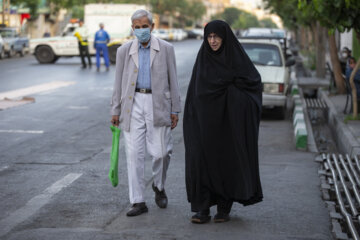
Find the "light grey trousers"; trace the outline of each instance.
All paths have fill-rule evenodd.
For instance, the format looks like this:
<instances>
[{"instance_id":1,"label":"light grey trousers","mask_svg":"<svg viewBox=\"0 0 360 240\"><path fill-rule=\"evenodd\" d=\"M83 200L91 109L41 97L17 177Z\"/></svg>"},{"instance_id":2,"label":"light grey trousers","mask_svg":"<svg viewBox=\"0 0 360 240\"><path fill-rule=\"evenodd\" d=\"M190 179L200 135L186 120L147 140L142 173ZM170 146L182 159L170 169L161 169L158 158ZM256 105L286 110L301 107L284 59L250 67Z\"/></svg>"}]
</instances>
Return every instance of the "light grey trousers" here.
<instances>
[{"instance_id":1,"label":"light grey trousers","mask_svg":"<svg viewBox=\"0 0 360 240\"><path fill-rule=\"evenodd\" d=\"M145 180L145 165L146 149L152 159L152 172L155 186L161 191L164 187L166 178L166 174L169 164L172 151L172 145L171 128L166 126L162 127L154 127L153 122L153 112L152 95L150 94L136 92L134 97L130 123L130 131L123 131L123 135L125 140L125 146L127 161L130 204L145 202L144 193L146 181Z\"/></svg>"}]
</instances>

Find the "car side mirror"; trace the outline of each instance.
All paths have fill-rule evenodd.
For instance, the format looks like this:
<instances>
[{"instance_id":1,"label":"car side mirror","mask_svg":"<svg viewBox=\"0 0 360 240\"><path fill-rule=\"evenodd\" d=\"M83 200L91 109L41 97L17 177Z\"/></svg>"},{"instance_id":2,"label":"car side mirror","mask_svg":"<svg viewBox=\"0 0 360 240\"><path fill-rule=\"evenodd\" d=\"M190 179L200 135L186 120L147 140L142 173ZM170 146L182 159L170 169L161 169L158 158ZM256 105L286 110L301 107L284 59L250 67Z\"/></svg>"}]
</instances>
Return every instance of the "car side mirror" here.
<instances>
[{"instance_id":1,"label":"car side mirror","mask_svg":"<svg viewBox=\"0 0 360 240\"><path fill-rule=\"evenodd\" d=\"M290 57L292 58L287 59L285 64L287 68L288 67L294 65L296 63L294 58Z\"/></svg>"}]
</instances>

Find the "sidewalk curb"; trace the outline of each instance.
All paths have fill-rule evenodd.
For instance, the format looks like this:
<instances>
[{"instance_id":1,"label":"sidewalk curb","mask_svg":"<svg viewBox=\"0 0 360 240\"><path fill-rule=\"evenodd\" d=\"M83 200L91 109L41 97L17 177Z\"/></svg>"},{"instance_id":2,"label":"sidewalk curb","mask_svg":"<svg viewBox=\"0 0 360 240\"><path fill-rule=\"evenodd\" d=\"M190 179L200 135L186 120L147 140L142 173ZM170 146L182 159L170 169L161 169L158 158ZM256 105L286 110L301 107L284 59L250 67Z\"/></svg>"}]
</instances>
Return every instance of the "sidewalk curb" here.
<instances>
[{"instance_id":1,"label":"sidewalk curb","mask_svg":"<svg viewBox=\"0 0 360 240\"><path fill-rule=\"evenodd\" d=\"M293 117L293 122L295 141L295 145L296 149L301 150L307 150L308 136L308 132L306 126L304 113L303 102L301 97L299 93L299 89L296 80L293 81L295 82L292 86L291 90L291 94L293 102L293 106L294 106L292 117Z\"/></svg>"},{"instance_id":2,"label":"sidewalk curb","mask_svg":"<svg viewBox=\"0 0 360 240\"><path fill-rule=\"evenodd\" d=\"M335 107L332 102L328 97L326 92L319 87L318 92L319 98L326 102L327 106L329 107L328 116L328 123L332 132L333 136L335 137L337 146L340 152L344 153L348 153L352 158L357 155L360 155L360 144L353 135L348 127L338 115L337 117L337 112Z\"/></svg>"}]
</instances>

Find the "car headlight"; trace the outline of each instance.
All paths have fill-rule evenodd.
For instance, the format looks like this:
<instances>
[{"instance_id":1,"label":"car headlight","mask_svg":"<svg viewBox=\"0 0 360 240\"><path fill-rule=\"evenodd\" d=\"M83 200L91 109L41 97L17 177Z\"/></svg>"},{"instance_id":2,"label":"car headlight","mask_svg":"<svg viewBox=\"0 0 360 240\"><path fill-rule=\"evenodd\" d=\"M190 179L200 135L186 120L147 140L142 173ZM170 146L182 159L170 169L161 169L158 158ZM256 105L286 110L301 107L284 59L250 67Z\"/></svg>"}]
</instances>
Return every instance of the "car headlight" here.
<instances>
[{"instance_id":1,"label":"car headlight","mask_svg":"<svg viewBox=\"0 0 360 240\"><path fill-rule=\"evenodd\" d=\"M263 92L271 94L276 94L283 93L284 91L284 84L272 83L264 83L263 86Z\"/></svg>"}]
</instances>

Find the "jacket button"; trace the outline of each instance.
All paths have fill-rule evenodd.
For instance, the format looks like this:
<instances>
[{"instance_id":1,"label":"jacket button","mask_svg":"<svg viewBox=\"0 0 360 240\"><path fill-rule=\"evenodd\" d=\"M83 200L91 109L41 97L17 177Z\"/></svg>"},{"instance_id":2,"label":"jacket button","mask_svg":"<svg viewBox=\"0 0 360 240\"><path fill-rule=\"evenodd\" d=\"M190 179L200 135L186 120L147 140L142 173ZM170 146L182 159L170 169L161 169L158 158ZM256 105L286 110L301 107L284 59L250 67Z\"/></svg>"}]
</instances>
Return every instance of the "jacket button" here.
<instances>
[{"instance_id":1,"label":"jacket button","mask_svg":"<svg viewBox=\"0 0 360 240\"><path fill-rule=\"evenodd\" d=\"M136 69L135 68L134 73L137 73L139 71Z\"/></svg>"},{"instance_id":2,"label":"jacket button","mask_svg":"<svg viewBox=\"0 0 360 240\"><path fill-rule=\"evenodd\" d=\"M134 86L136 84L133 82L132 81L131 86Z\"/></svg>"},{"instance_id":3,"label":"jacket button","mask_svg":"<svg viewBox=\"0 0 360 240\"><path fill-rule=\"evenodd\" d=\"M130 111L131 110L127 109L127 113L130 113Z\"/></svg>"},{"instance_id":4,"label":"jacket button","mask_svg":"<svg viewBox=\"0 0 360 240\"><path fill-rule=\"evenodd\" d=\"M132 98L132 96L129 96L130 101Z\"/></svg>"}]
</instances>

